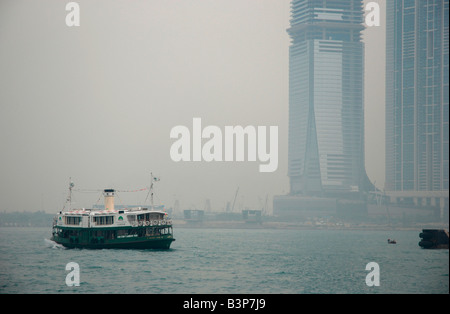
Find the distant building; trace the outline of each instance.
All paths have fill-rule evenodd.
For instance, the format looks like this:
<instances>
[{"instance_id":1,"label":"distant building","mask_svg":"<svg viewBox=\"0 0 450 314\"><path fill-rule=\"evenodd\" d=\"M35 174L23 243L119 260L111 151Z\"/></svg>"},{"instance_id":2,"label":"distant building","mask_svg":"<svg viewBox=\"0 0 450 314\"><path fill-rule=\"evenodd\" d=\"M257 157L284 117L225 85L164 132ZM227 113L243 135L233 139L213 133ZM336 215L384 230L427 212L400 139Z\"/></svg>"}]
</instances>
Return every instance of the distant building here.
<instances>
[{"instance_id":1,"label":"distant building","mask_svg":"<svg viewBox=\"0 0 450 314\"><path fill-rule=\"evenodd\" d=\"M246 210L242 210L242 216L243 220L247 223L262 223L262 211L260 210L254 210L244 209Z\"/></svg>"},{"instance_id":2,"label":"distant building","mask_svg":"<svg viewBox=\"0 0 450 314\"><path fill-rule=\"evenodd\" d=\"M274 201L274 214L291 212L300 209L323 209L336 210L336 199L345 198L359 198L361 192L373 188L366 174L364 159L364 44L361 39L361 33L364 28L364 12L362 0L339 1L323 0L293 0L291 4L291 18L288 32L291 38L289 69L289 137L288 174L290 181L290 192L288 196L275 196Z\"/></svg>"},{"instance_id":3,"label":"distant building","mask_svg":"<svg viewBox=\"0 0 450 314\"><path fill-rule=\"evenodd\" d=\"M358 191L365 188L368 183L364 162L364 44L361 39L361 32L364 28L364 12L362 0L341 1L293 0L292 5L291 27L287 30L292 39L290 48L289 79L289 152L288 171L291 195L323 195Z\"/></svg>"},{"instance_id":4,"label":"distant building","mask_svg":"<svg viewBox=\"0 0 450 314\"><path fill-rule=\"evenodd\" d=\"M445 208L448 220L449 161L449 41L448 35L449 27L449 0L405 1L388 0L387 4L386 55L386 189L392 203L406 202L418 206L436 206L441 208L441 217Z\"/></svg>"},{"instance_id":5,"label":"distant building","mask_svg":"<svg viewBox=\"0 0 450 314\"><path fill-rule=\"evenodd\" d=\"M204 220L204 216L205 216L204 210L194 210L190 209L188 210L184 210L184 220L188 222L201 222Z\"/></svg>"}]
</instances>

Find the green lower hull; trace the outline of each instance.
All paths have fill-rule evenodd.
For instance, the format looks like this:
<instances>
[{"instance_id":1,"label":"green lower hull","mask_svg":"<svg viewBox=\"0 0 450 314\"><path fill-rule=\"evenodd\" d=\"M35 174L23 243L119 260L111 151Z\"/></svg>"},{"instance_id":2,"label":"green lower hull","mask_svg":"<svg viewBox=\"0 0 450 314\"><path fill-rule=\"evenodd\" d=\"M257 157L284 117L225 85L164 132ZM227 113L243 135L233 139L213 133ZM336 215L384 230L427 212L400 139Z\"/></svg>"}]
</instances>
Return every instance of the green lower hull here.
<instances>
[{"instance_id":1,"label":"green lower hull","mask_svg":"<svg viewBox=\"0 0 450 314\"><path fill-rule=\"evenodd\" d=\"M131 240L126 241L114 240L110 240L103 242L96 243L90 242L85 243L81 242L71 241L71 239L52 237L51 240L67 248L75 248L98 249L169 249L171 244L175 239L166 237L154 238L138 238Z\"/></svg>"},{"instance_id":2,"label":"green lower hull","mask_svg":"<svg viewBox=\"0 0 450 314\"><path fill-rule=\"evenodd\" d=\"M172 242L175 241L172 234L160 234L162 233L147 235L143 227L134 228L134 233L120 236L116 232L121 229L110 228L98 229L69 228L57 227L66 231L66 233L59 233L54 231L51 240L67 248L107 249L169 249ZM97 232L102 232L103 236L99 236Z\"/></svg>"},{"instance_id":3,"label":"green lower hull","mask_svg":"<svg viewBox=\"0 0 450 314\"><path fill-rule=\"evenodd\" d=\"M107 243L71 243L65 240L61 240L56 238L52 238L52 240L59 244L60 244L67 248L75 248L98 249L169 249L171 244L176 239L158 239L160 240L148 239L140 240L125 242L115 242L111 241Z\"/></svg>"}]
</instances>

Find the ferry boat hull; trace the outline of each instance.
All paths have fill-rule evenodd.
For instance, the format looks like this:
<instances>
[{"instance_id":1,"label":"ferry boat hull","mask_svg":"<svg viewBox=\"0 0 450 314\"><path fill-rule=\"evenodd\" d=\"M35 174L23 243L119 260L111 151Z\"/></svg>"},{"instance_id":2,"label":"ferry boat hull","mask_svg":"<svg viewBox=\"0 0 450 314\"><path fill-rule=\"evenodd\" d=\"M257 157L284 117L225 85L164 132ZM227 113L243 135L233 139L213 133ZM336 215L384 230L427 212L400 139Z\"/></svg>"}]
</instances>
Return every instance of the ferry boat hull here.
<instances>
[{"instance_id":1,"label":"ferry boat hull","mask_svg":"<svg viewBox=\"0 0 450 314\"><path fill-rule=\"evenodd\" d=\"M57 238L52 238L52 242L53 241L64 246L64 247L72 249L73 248L98 249L170 249L171 243L176 239L165 238L157 239L153 238L137 239L133 241L118 241L102 243L77 243L76 241L70 242L70 240L60 240Z\"/></svg>"},{"instance_id":2,"label":"ferry boat hull","mask_svg":"<svg viewBox=\"0 0 450 314\"><path fill-rule=\"evenodd\" d=\"M136 227L136 235L133 235L121 237L114 236L112 237L94 236L93 233L98 232L98 228L84 229L64 228L58 227L53 233L51 240L67 248L105 249L169 249L172 242L175 241L172 234L164 235L151 235L137 236L140 230ZM61 236L65 231L75 235ZM107 230L110 234L114 234L116 230Z\"/></svg>"}]
</instances>

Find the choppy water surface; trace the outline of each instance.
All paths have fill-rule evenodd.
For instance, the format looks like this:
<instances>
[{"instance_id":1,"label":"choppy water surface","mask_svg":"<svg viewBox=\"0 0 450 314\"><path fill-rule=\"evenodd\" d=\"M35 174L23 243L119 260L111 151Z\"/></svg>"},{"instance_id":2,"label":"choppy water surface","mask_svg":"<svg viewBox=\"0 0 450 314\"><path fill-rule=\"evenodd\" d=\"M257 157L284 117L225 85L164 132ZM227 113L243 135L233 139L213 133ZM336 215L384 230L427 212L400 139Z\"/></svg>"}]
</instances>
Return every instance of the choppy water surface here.
<instances>
[{"instance_id":1,"label":"choppy water surface","mask_svg":"<svg viewBox=\"0 0 450 314\"><path fill-rule=\"evenodd\" d=\"M420 231L389 231L311 230L240 229L174 229L175 240L170 250L97 250L65 249L49 240L51 230L46 228L0 228L0 293L184 293L188 294L209 293L217 294L242 293L248 294L265 293L274 294L289 293L449 293L449 259L448 250L423 250L418 245ZM69 261L77 263L80 268L80 286L66 286L66 265ZM380 268L380 286L368 287L365 279L369 272L365 268L368 262L377 262ZM393 245L387 244L387 238L395 238L399 244Z\"/></svg>"}]
</instances>

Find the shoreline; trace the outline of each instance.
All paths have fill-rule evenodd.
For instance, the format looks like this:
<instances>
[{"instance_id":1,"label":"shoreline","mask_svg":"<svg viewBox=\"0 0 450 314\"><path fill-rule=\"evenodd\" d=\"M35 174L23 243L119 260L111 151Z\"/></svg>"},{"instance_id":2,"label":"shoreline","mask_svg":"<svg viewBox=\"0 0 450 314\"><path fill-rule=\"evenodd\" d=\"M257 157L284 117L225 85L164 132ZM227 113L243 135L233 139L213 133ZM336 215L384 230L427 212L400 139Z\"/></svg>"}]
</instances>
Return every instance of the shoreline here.
<instances>
[{"instance_id":1,"label":"shoreline","mask_svg":"<svg viewBox=\"0 0 450 314\"><path fill-rule=\"evenodd\" d=\"M235 221L213 221L191 222L187 222L183 220L173 220L173 227L183 229L183 228L190 229L271 229L275 230L280 229L303 230L357 230L380 231L420 231L425 228L434 229L443 229L448 230L448 225L437 223L426 223L407 226L382 224L357 223L347 223L334 224L330 223L326 224L315 224L295 222L274 222L250 223Z\"/></svg>"}]
</instances>

